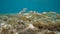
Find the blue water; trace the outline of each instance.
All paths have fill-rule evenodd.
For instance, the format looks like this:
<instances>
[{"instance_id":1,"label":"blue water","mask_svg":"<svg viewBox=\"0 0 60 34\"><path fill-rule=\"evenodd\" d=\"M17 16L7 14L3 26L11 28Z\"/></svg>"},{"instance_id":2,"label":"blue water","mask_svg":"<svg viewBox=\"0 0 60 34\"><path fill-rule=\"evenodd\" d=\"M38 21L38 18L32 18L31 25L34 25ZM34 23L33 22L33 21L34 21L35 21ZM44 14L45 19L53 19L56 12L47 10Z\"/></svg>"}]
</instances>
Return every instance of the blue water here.
<instances>
[{"instance_id":1,"label":"blue water","mask_svg":"<svg viewBox=\"0 0 60 34\"><path fill-rule=\"evenodd\" d=\"M45 12L54 11L60 13L60 0L0 0L0 14L6 14L10 13L8 14L13 13L17 13L24 8L28 8L28 10L32 10L40 12L47 11Z\"/></svg>"}]
</instances>

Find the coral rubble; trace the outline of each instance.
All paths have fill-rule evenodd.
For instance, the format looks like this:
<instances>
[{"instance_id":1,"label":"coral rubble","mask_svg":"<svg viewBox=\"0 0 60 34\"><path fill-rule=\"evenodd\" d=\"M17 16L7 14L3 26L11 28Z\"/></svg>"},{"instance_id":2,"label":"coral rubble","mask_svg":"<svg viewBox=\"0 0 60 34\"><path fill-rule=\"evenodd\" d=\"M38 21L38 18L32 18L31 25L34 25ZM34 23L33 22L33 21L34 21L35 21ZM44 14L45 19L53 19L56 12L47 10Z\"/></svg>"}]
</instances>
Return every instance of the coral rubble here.
<instances>
[{"instance_id":1,"label":"coral rubble","mask_svg":"<svg viewBox=\"0 0 60 34\"><path fill-rule=\"evenodd\" d=\"M0 16L0 34L58 34L60 33L60 18L60 14L58 14L55 12L46 12L40 13L33 11L27 13L24 11L28 10L26 8L22 10L22 11L15 15L8 15ZM59 32L59 33L58 33L58 32Z\"/></svg>"}]
</instances>

